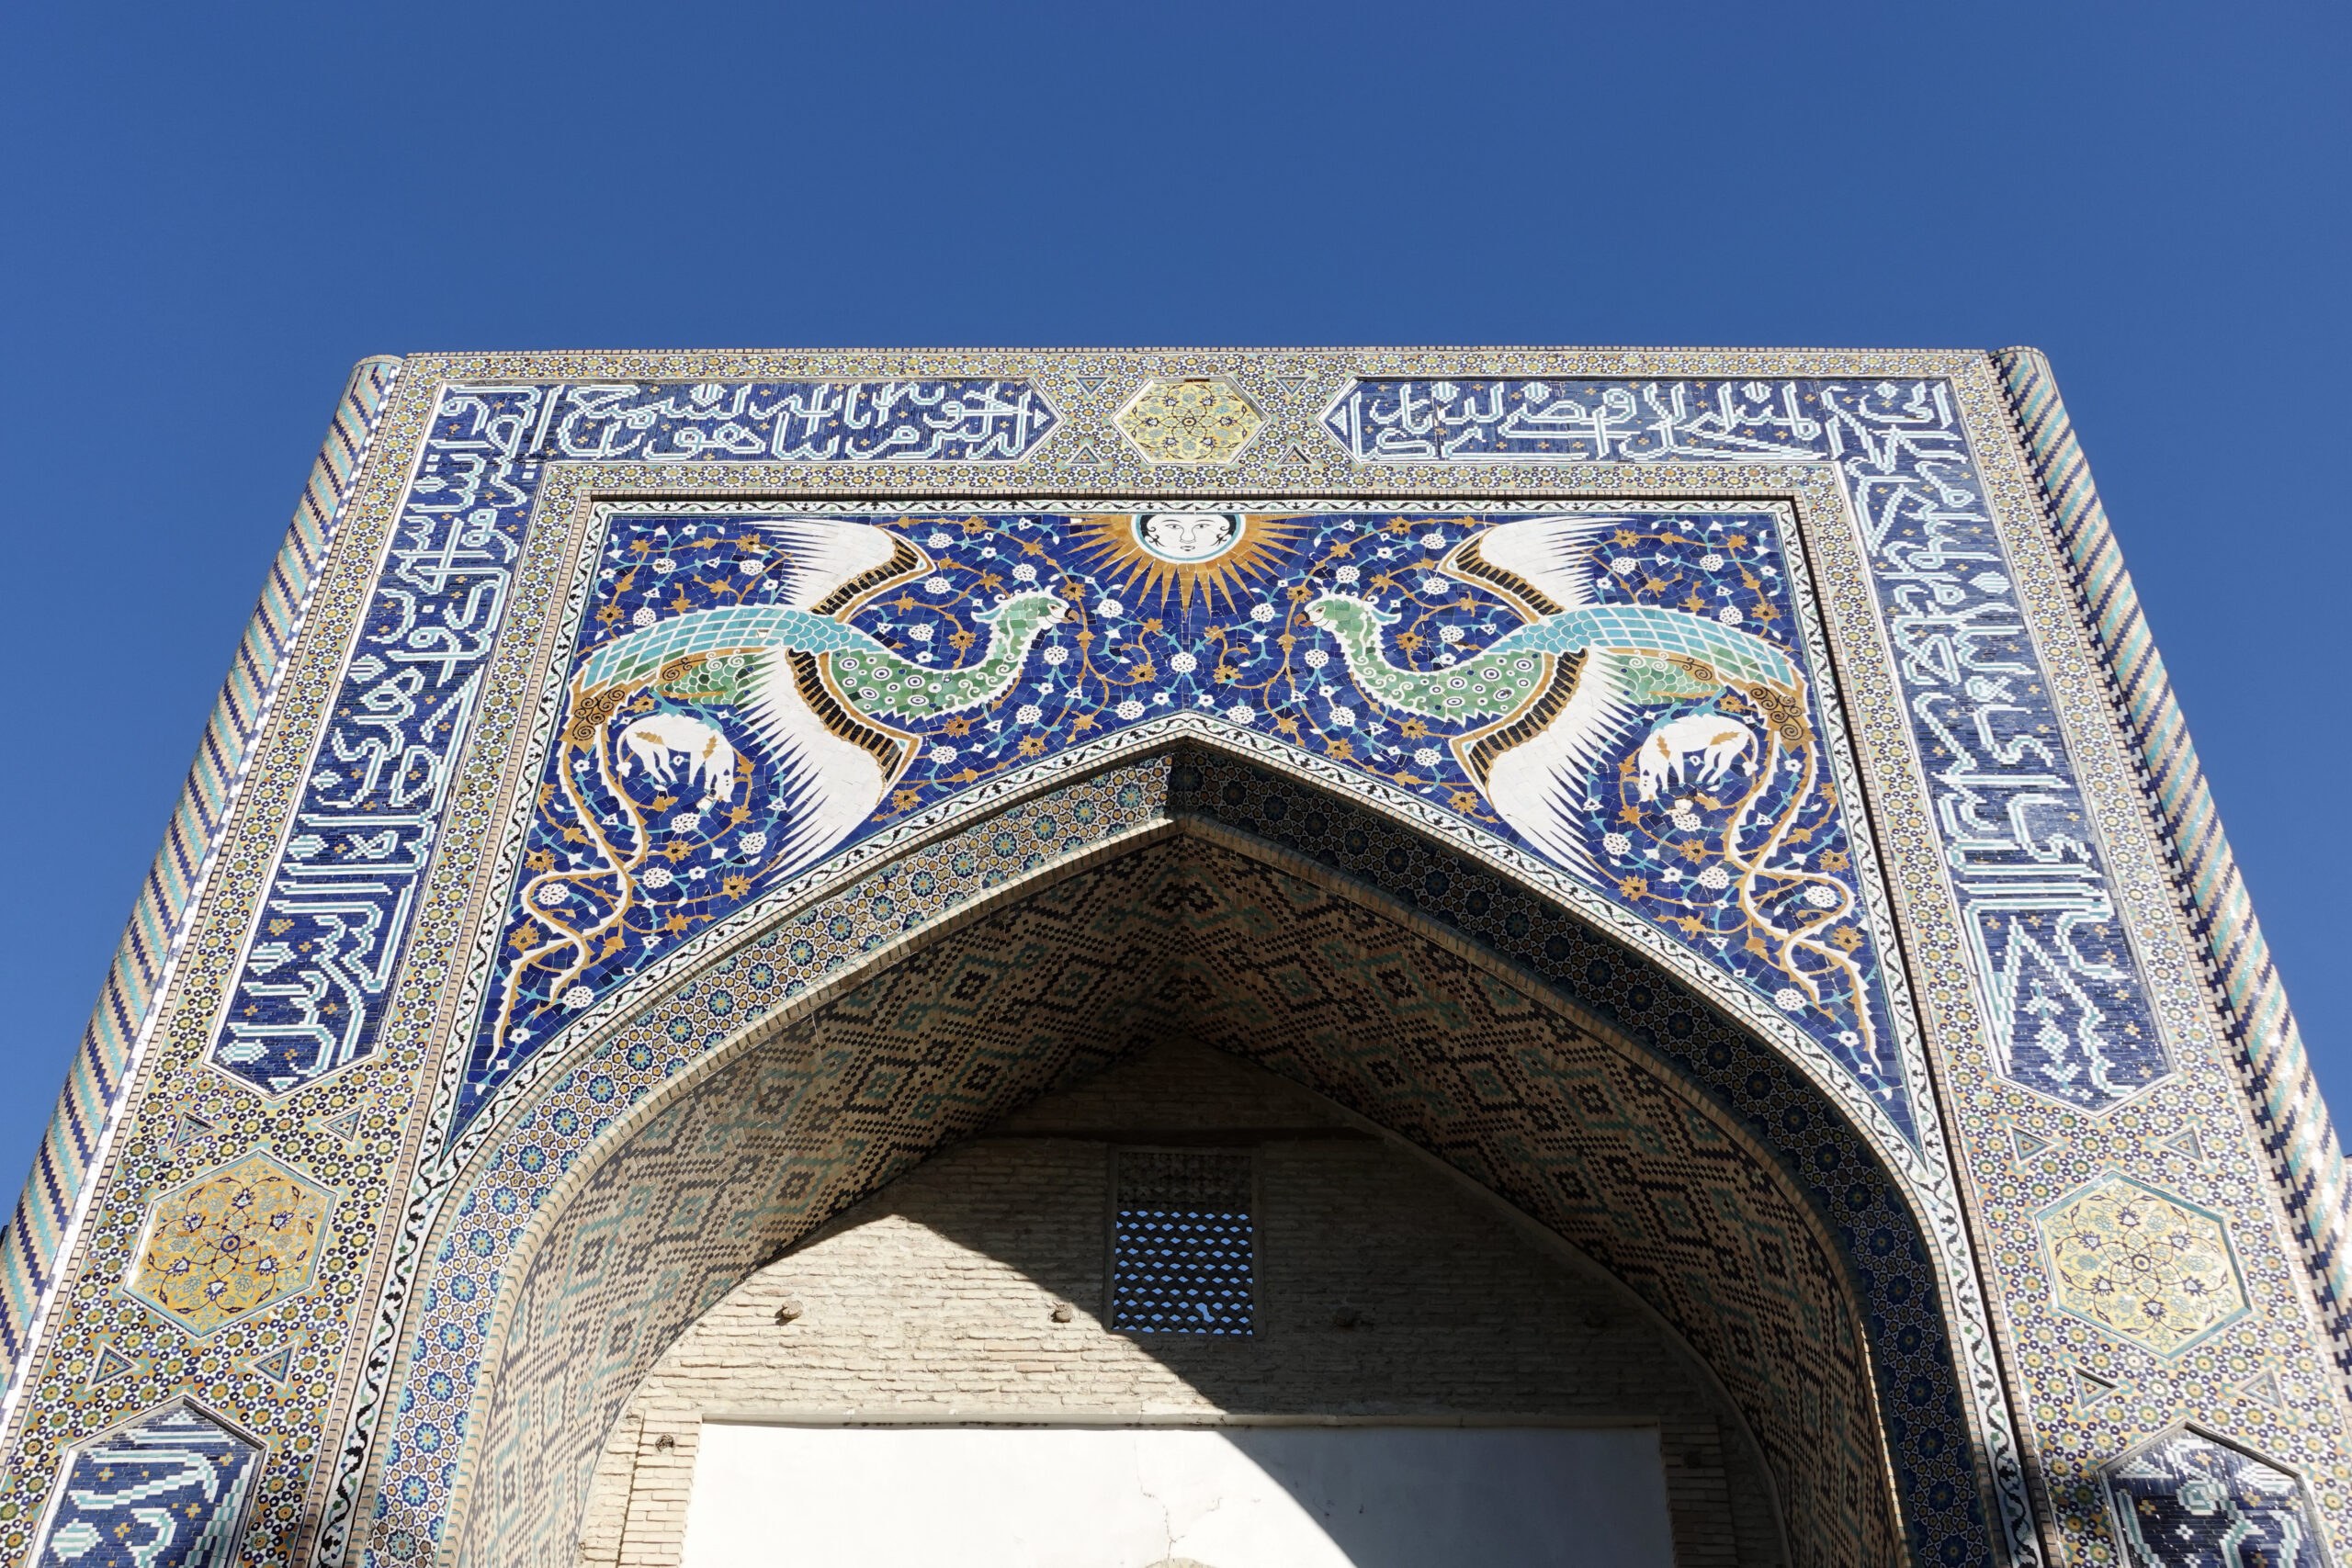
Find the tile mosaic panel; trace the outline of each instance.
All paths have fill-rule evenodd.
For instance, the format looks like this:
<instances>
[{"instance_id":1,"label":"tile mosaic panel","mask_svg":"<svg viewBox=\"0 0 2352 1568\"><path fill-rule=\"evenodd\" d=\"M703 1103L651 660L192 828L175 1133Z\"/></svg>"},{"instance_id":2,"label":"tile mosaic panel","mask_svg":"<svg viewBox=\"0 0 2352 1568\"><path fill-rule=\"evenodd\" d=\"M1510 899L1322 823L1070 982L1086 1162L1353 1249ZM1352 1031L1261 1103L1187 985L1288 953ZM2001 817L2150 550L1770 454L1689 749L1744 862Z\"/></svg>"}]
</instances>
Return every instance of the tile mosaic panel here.
<instances>
[{"instance_id":1,"label":"tile mosaic panel","mask_svg":"<svg viewBox=\"0 0 2352 1568\"><path fill-rule=\"evenodd\" d=\"M390 984L481 691L481 675L504 620L511 577L543 461L565 457L686 463L757 457L781 461L1013 460L1025 455L1055 427L1056 415L1030 386L1009 381L932 381L449 388L442 394L367 622L344 674L343 684L212 1050L214 1063L264 1092L286 1092L349 1065L373 1050Z\"/></svg>"},{"instance_id":2,"label":"tile mosaic panel","mask_svg":"<svg viewBox=\"0 0 2352 1568\"><path fill-rule=\"evenodd\" d=\"M1218 463L1235 457L1262 424L1264 417L1246 395L1226 379L1205 378L1178 381L1149 381L1115 421L1120 431L1151 461L1177 463Z\"/></svg>"},{"instance_id":3,"label":"tile mosaic panel","mask_svg":"<svg viewBox=\"0 0 2352 1568\"><path fill-rule=\"evenodd\" d=\"M2058 1304L2108 1331L2165 1356L2178 1353L2247 1313L2249 1304L2222 1218L2127 1177L2110 1175L2046 1210L2037 1220L2056 1283Z\"/></svg>"},{"instance_id":4,"label":"tile mosaic panel","mask_svg":"<svg viewBox=\"0 0 2352 1568\"><path fill-rule=\"evenodd\" d=\"M309 1286L325 1236L324 1226L336 1195L265 1153L255 1152L164 1191L153 1201L139 1258L125 1289L201 1337Z\"/></svg>"},{"instance_id":5,"label":"tile mosaic panel","mask_svg":"<svg viewBox=\"0 0 2352 1568\"><path fill-rule=\"evenodd\" d=\"M1008 511L980 507L951 513L865 517L684 508L612 511L579 603L567 708L544 765L496 965L450 1130L455 1137L510 1077L604 996L685 938L851 843L1057 750L1187 713L1374 774L1438 811L1572 873L1795 1022L1909 1135L1916 1127L1866 865L1841 804L1853 794L1851 763L1837 751L1826 657L1805 635L1807 607L1785 513L1723 508L1585 513Z\"/></svg>"},{"instance_id":6,"label":"tile mosaic panel","mask_svg":"<svg viewBox=\"0 0 2352 1568\"><path fill-rule=\"evenodd\" d=\"M176 1401L69 1452L30 1568L227 1568L238 1552L255 1476L266 1458L266 1450L184 1401Z\"/></svg>"},{"instance_id":7,"label":"tile mosaic panel","mask_svg":"<svg viewBox=\"0 0 2352 1568\"><path fill-rule=\"evenodd\" d=\"M2103 1470L2101 1480L2127 1568L2325 1568L2329 1558L2308 1497L2296 1477L2200 1432L2185 1429L2168 1433Z\"/></svg>"},{"instance_id":8,"label":"tile mosaic panel","mask_svg":"<svg viewBox=\"0 0 2352 1568\"><path fill-rule=\"evenodd\" d=\"M2092 820L1968 441L1948 386L1938 381L1494 379L1362 379L1327 412L1325 424L1360 459L1391 462L1582 463L1826 462L1836 466L1865 533L1870 571L1907 699L1916 744L1934 794L1938 828L1994 1027L2001 1071L2013 1081L2087 1111L2111 1107L2171 1070Z\"/></svg>"}]
</instances>

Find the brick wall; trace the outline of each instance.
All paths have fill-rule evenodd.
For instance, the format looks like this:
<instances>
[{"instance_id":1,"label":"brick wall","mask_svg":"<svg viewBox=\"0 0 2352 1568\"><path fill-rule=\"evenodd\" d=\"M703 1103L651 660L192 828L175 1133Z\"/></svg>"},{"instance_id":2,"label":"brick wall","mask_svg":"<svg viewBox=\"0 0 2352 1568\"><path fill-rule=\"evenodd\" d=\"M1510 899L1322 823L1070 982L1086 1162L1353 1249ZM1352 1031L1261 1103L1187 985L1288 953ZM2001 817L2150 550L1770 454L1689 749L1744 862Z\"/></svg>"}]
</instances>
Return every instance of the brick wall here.
<instances>
[{"instance_id":1,"label":"brick wall","mask_svg":"<svg viewBox=\"0 0 2352 1568\"><path fill-rule=\"evenodd\" d=\"M1784 1560L1763 1467L1730 1407L1688 1352L1629 1292L1499 1204L1282 1080L1208 1050L1172 1044L1036 1104L922 1165L734 1290L663 1354L627 1405L598 1464L580 1552L590 1568L676 1568L700 1421L706 1416L1079 1415L1530 1416L1654 1422L1659 1428L1680 1568L1727 1568ZM1103 1330L1111 1149L1127 1143L1252 1147L1258 1153L1258 1330L1251 1337L1126 1337Z\"/></svg>"}]
</instances>

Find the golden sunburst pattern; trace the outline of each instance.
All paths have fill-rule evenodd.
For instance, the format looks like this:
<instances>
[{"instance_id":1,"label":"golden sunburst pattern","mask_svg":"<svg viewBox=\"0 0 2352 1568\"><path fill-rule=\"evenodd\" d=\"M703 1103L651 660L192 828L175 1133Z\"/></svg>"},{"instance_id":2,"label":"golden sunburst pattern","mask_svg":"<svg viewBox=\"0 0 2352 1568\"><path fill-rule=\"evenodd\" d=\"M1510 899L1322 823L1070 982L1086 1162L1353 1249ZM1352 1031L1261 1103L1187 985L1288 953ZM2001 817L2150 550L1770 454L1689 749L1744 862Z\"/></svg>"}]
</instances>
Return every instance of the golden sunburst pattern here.
<instances>
[{"instance_id":1,"label":"golden sunburst pattern","mask_svg":"<svg viewBox=\"0 0 2352 1568\"><path fill-rule=\"evenodd\" d=\"M1230 608L1242 583L1274 570L1295 547L1308 520L1241 513L1171 512L1089 515L1071 520L1080 550L1091 555L1093 570L1117 576L1119 590L1139 598L1154 594L1163 605L1172 587L1182 607L1190 608L1196 588L1204 605L1220 594Z\"/></svg>"}]
</instances>

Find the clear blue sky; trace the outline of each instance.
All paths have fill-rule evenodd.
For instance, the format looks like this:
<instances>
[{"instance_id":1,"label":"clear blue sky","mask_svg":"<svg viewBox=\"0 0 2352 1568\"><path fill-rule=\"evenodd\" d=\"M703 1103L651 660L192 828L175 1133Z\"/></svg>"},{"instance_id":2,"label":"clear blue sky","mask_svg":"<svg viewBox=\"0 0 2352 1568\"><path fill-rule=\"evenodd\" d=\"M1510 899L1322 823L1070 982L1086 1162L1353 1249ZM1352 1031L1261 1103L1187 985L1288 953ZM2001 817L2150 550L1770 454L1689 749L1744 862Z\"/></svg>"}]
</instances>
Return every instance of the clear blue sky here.
<instances>
[{"instance_id":1,"label":"clear blue sky","mask_svg":"<svg viewBox=\"0 0 2352 1568\"><path fill-rule=\"evenodd\" d=\"M2352 161L2352 15L2341 6L1447 4L945 6L882 5L17 6L0 50L0 451L9 566L0 634L15 684L6 750L6 1034L0 1037L0 1184L13 1196L349 364L366 353L484 348L959 344L1485 343L2043 347L2052 355L2332 1100L2352 1112L2352 914L2332 890L2352 721L2341 669L2347 435L2326 379L2352 361L2346 175Z\"/></svg>"}]
</instances>

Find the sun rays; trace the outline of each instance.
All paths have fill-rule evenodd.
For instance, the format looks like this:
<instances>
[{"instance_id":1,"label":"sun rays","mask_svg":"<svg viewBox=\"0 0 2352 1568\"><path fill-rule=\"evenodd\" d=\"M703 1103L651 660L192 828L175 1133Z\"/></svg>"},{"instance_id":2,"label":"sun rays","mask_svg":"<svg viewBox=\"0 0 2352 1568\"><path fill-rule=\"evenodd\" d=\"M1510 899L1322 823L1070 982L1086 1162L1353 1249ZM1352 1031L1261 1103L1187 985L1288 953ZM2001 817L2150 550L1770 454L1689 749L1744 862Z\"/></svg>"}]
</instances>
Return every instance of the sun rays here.
<instances>
[{"instance_id":1,"label":"sun rays","mask_svg":"<svg viewBox=\"0 0 2352 1568\"><path fill-rule=\"evenodd\" d=\"M1189 609L1196 588L1205 607L1215 594L1223 596L1228 608L1238 607L1236 595L1248 581L1268 574L1290 553L1307 521L1243 513L1172 512L1099 514L1072 519L1080 547L1091 555L1093 568L1117 580L1120 592L1156 596L1163 605L1172 588L1182 607Z\"/></svg>"}]
</instances>

